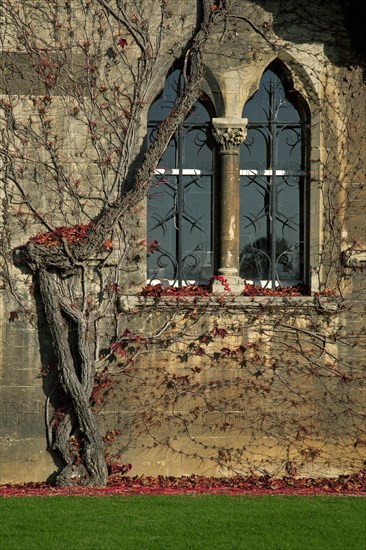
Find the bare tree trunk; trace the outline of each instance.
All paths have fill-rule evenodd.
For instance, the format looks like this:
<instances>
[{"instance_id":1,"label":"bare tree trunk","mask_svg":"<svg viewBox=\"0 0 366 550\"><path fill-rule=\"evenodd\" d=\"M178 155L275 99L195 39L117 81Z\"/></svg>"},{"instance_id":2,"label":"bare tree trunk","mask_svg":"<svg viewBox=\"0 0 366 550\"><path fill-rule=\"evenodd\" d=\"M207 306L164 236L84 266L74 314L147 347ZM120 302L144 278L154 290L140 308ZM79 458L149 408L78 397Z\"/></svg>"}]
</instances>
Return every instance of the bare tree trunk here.
<instances>
[{"instance_id":1,"label":"bare tree trunk","mask_svg":"<svg viewBox=\"0 0 366 550\"><path fill-rule=\"evenodd\" d=\"M91 391L93 386L91 380L94 369L90 369L88 360L84 365L80 379L77 373L81 366L76 365L70 349L69 338L69 327L64 315L65 311L59 298L59 290L54 282L55 274L51 274L45 269L40 269L38 273L41 293L46 316L54 343L54 347L58 362L61 384L71 403L83 441L82 458L89 478L85 482L96 486L105 485L107 480L107 470L104 452L104 444L97 424L91 409L90 400ZM66 431L62 437L66 437ZM64 479L61 473L60 479Z\"/></svg>"}]
</instances>

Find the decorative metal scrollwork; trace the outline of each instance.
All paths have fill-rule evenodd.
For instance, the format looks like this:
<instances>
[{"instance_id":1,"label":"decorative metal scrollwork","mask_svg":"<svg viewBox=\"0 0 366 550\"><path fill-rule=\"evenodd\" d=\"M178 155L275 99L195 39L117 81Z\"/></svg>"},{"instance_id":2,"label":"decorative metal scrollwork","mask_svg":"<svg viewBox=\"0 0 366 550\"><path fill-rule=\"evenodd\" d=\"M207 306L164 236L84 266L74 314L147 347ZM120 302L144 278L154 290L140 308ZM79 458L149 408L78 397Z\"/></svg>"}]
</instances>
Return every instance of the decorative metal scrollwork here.
<instances>
[{"instance_id":1,"label":"decorative metal scrollwork","mask_svg":"<svg viewBox=\"0 0 366 550\"><path fill-rule=\"evenodd\" d=\"M264 72L259 90L245 106L242 114L248 118L248 136L241 149L241 242L240 273L244 278L254 280L266 286L293 284L301 281L305 282L306 193L306 121L294 103L288 98L285 80L281 79L271 67Z\"/></svg>"},{"instance_id":2,"label":"decorative metal scrollwork","mask_svg":"<svg viewBox=\"0 0 366 550\"><path fill-rule=\"evenodd\" d=\"M205 282L213 276L212 198L212 143L210 131L210 117L202 102L197 102L170 142L160 162L154 181L149 191L148 206L148 239L158 241L159 245L153 254L148 254L148 276L150 280L169 281L169 283L181 285L188 282ZM177 70L168 77L163 94L151 107L149 113L149 140L153 138L157 126L167 115L174 106L176 98L183 92L184 86L182 73Z\"/></svg>"}]
</instances>

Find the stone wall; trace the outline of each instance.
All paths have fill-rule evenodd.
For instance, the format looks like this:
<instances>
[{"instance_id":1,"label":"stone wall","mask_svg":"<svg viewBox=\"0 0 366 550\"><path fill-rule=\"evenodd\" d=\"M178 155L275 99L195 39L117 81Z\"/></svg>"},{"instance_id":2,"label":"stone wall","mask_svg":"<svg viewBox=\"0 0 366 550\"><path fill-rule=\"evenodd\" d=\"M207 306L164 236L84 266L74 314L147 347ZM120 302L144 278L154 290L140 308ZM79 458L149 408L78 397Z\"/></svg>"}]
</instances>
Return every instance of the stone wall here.
<instances>
[{"instance_id":1,"label":"stone wall","mask_svg":"<svg viewBox=\"0 0 366 550\"><path fill-rule=\"evenodd\" d=\"M53 461L47 451L45 424L45 406L46 392L41 374L42 367L50 364L52 360L45 350L41 353L37 326L32 326L28 317L20 312L12 322L12 314L17 308L13 301L3 291L1 296L4 300L1 310L1 329L0 398L1 405L0 422L0 439L1 443L0 462L0 476L1 482L15 482L28 480L41 481L47 479L54 469ZM46 333L47 329L44 325L40 327L43 341L47 338Z\"/></svg>"},{"instance_id":2,"label":"stone wall","mask_svg":"<svg viewBox=\"0 0 366 550\"><path fill-rule=\"evenodd\" d=\"M311 116L309 231L309 281L314 296L298 298L214 298L171 301L135 298L145 283L145 251L129 255L120 283L122 294L117 334L129 328L134 336L149 337L164 327L161 338L140 349L131 366L113 361L105 378L112 381L106 401L95 405L103 433L120 432L111 442L110 454L133 465L133 473L177 475L195 473L215 475L250 472L293 473L300 475L331 475L355 471L362 466L364 398L365 301L365 182L366 88L358 50L354 51L341 3L317 2L269 2L232 0L227 18L219 18L204 51L205 77L201 87L213 103L216 118L240 118L244 104L255 91L265 68L276 58L286 67L294 88L308 105ZM2 276L5 281L0 290L1 344L0 369L0 482L43 481L57 468L47 450L45 414L53 409L46 399L52 392L55 374L48 379L40 374L56 368L32 277L12 265L11 250L42 229L7 175L6 155L2 155L0 192L3 203L2 227ZM57 225L86 222L94 207L93 194L111 182L96 165L96 152L89 147L84 126L69 115L73 102L67 94L54 97L51 113L70 181L80 178L82 190L87 191L83 210L76 201L64 203L47 169L36 171L25 162L22 182L37 208ZM9 25L4 25L1 85L2 100L12 99L26 122L42 95L24 52L17 50L16 37ZM183 45L194 28L197 5L193 0L174 10L156 75L148 92L131 160L138 158L145 139L147 108L162 89L168 69L181 54ZM138 243L146 239L146 205L144 200L126 222L128 240ZM107 349L116 330L115 325L106 320L103 335ZM229 333L202 343L202 335L211 335L216 325ZM123 67L111 69L110 82L123 82ZM44 152L30 145L27 155L44 163ZM6 117L2 114L2 151L6 149ZM316 292L334 288L334 298L319 298ZM137 53L133 48L128 53L132 67L137 67ZM113 35L113 27L105 35L106 45ZM74 12L77 32L84 33ZM153 11L150 28L157 27Z\"/></svg>"},{"instance_id":3,"label":"stone wall","mask_svg":"<svg viewBox=\"0 0 366 550\"><path fill-rule=\"evenodd\" d=\"M224 475L259 473L279 476L291 473L301 476L330 476L358 470L363 466L363 426L364 372L357 355L345 365L335 365L334 356L341 352L333 337L344 328L345 318L334 297L311 298L307 297L213 297L197 298L126 299L120 319L120 334L129 334L122 356L116 351L114 361L110 362L101 378L95 406L103 433L107 434L107 447L112 462L131 462L134 475L144 474L187 475L193 473L217 476Z\"/></svg>"}]
</instances>

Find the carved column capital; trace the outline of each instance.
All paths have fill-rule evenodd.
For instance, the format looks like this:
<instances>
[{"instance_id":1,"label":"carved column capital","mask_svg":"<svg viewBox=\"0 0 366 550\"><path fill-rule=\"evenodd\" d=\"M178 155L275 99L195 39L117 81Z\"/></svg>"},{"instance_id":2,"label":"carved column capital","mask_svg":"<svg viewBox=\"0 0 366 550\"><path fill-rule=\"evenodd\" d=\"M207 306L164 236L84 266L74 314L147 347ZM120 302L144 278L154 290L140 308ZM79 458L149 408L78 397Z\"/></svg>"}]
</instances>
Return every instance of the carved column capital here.
<instances>
[{"instance_id":1,"label":"carved column capital","mask_svg":"<svg viewBox=\"0 0 366 550\"><path fill-rule=\"evenodd\" d=\"M228 118L213 118L212 120L213 128L212 133L222 152L228 152L236 154L238 151L241 144L245 141L247 133L247 119L233 117Z\"/></svg>"}]
</instances>

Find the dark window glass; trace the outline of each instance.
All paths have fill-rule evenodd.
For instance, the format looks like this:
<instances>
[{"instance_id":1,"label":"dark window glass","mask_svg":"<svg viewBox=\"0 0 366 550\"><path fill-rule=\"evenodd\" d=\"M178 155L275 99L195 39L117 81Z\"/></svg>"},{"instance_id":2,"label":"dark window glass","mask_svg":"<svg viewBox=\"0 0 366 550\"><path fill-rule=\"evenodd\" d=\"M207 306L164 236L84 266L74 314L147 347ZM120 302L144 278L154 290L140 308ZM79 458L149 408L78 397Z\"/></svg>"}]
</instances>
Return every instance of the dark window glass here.
<instances>
[{"instance_id":1,"label":"dark window glass","mask_svg":"<svg viewBox=\"0 0 366 550\"><path fill-rule=\"evenodd\" d=\"M307 121L297 103L296 96L290 99L285 78L276 72L271 65L263 74L258 92L245 104L242 117L248 118L248 136L241 148L241 174L240 275L264 286L287 285L306 281L305 265L306 203L306 151Z\"/></svg>"},{"instance_id":2,"label":"dark window glass","mask_svg":"<svg viewBox=\"0 0 366 550\"><path fill-rule=\"evenodd\" d=\"M177 132L172 138L160 162L150 189L148 199L148 241L158 241L158 247L152 254L148 253L148 279L153 280L167 279L181 285L189 281L204 282L213 277L212 196L212 147L209 137L210 116L202 102L197 102ZM148 142L152 140L157 127L170 113L178 96L183 93L184 87L183 76L180 70L174 70L167 79L163 93L151 106L148 117Z\"/></svg>"}]
</instances>

